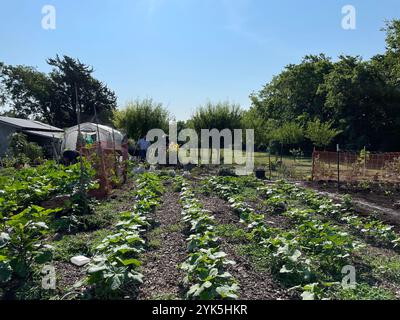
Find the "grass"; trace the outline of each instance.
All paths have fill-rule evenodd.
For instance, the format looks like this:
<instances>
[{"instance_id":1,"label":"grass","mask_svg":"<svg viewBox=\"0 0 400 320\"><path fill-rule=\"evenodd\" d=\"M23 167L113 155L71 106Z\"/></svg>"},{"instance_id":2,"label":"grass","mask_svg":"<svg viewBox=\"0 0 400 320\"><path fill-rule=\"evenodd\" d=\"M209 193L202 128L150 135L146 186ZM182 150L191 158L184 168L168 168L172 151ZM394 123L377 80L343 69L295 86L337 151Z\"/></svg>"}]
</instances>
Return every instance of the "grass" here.
<instances>
[{"instance_id":1,"label":"grass","mask_svg":"<svg viewBox=\"0 0 400 320\"><path fill-rule=\"evenodd\" d=\"M379 287L374 287L367 284L359 284L353 289L350 288L346 289L342 289L338 291L335 295L337 299L342 300L395 300L396 296L390 291L386 289Z\"/></svg>"},{"instance_id":2,"label":"grass","mask_svg":"<svg viewBox=\"0 0 400 320\"><path fill-rule=\"evenodd\" d=\"M53 242L55 249L54 259L60 261L69 262L71 257L78 255L90 256L93 255L94 248L108 235L109 231L105 229L103 229L88 233L81 233L69 235L64 235L61 240Z\"/></svg>"},{"instance_id":3,"label":"grass","mask_svg":"<svg viewBox=\"0 0 400 320\"><path fill-rule=\"evenodd\" d=\"M400 284L400 256L396 255L392 256L378 255L374 254L371 252L365 252L362 256L363 261L367 262L373 269L373 276L384 281L389 281L394 282Z\"/></svg>"},{"instance_id":4,"label":"grass","mask_svg":"<svg viewBox=\"0 0 400 320\"><path fill-rule=\"evenodd\" d=\"M271 155L272 170L271 175L272 178L282 178L288 175L304 179L311 177L312 171L312 158L304 157L294 160L294 158L290 156L282 156L282 161L283 165L280 169L279 166L274 168L274 164L278 161L280 161L280 156ZM268 178L269 175L269 154L265 152L255 152L254 157L255 167L263 167L267 170L266 174Z\"/></svg>"},{"instance_id":5,"label":"grass","mask_svg":"<svg viewBox=\"0 0 400 320\"><path fill-rule=\"evenodd\" d=\"M240 243L247 242L251 240L251 235L248 233L242 228L240 228L232 224L220 224L216 226L216 231L219 236L230 240L231 242L236 243Z\"/></svg>"},{"instance_id":6,"label":"grass","mask_svg":"<svg viewBox=\"0 0 400 320\"><path fill-rule=\"evenodd\" d=\"M162 244L162 235L164 234L182 232L184 229L184 225L180 223L175 223L177 224L173 224L163 227L157 227L153 229L147 233L148 245L150 248L155 249L160 248Z\"/></svg>"}]
</instances>

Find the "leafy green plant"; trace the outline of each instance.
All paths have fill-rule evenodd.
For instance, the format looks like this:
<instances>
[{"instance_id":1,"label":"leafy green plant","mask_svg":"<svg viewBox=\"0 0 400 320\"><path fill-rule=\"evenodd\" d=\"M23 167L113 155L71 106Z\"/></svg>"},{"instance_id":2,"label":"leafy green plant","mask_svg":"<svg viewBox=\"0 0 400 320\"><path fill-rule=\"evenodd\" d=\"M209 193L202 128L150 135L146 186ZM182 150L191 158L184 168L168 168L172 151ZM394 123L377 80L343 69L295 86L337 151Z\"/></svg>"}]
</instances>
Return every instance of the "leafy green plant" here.
<instances>
[{"instance_id":1,"label":"leafy green plant","mask_svg":"<svg viewBox=\"0 0 400 320\"><path fill-rule=\"evenodd\" d=\"M52 253L53 249L50 245L46 244L46 236L49 231L47 223L50 214L54 213L56 210L46 210L37 206L30 206L20 213L13 216L6 221L4 229L0 236L0 282L7 282L14 278L21 279L27 279L31 277L34 270L35 265L44 264L52 259Z\"/></svg>"},{"instance_id":2,"label":"leafy green plant","mask_svg":"<svg viewBox=\"0 0 400 320\"><path fill-rule=\"evenodd\" d=\"M174 179L181 185L180 203L181 201L183 209L182 211L183 221L190 225L190 235L187 240L188 246L189 256L185 262L181 265L181 269L185 271L186 275L184 281L186 285L190 286L187 292L187 297L193 299L205 299L209 300L218 299L237 299L238 286L235 280L230 273L226 272L226 266L235 262L226 259L226 254L219 249L219 239L216 234L214 222L214 218L205 210L197 199L193 191L184 179L179 177Z\"/></svg>"},{"instance_id":3,"label":"leafy green plant","mask_svg":"<svg viewBox=\"0 0 400 320\"><path fill-rule=\"evenodd\" d=\"M125 294L134 294L127 291L130 286L140 284L142 281L143 276L138 270L141 265L140 255L145 249L145 242L141 234L151 226L146 216L158 206L160 202L160 196L163 190L159 177L155 174L148 173L140 176L137 180L137 189L135 192L135 202L133 210L121 213L119 222L115 226L116 230L104 238L98 246L94 249L95 255L87 269L88 276L84 283L93 285L94 295L98 298L118 298Z\"/></svg>"}]
</instances>

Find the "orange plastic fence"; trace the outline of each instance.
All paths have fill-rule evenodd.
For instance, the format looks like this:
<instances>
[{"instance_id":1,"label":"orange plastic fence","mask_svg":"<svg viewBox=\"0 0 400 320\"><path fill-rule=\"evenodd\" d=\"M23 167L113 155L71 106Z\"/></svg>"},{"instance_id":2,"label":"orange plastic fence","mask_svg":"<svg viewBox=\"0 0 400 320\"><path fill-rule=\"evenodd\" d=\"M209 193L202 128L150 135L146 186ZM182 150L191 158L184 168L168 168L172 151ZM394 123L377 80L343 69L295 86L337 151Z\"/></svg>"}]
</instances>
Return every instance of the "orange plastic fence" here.
<instances>
[{"instance_id":1,"label":"orange plastic fence","mask_svg":"<svg viewBox=\"0 0 400 320\"><path fill-rule=\"evenodd\" d=\"M128 149L128 144L117 145L114 147L113 143L101 141L100 143L95 143L91 145L80 148L81 154L92 164L96 171L96 177L100 185L99 189L90 191L92 195L98 198L103 198L107 196L113 188L125 182L127 171Z\"/></svg>"},{"instance_id":2,"label":"orange plastic fence","mask_svg":"<svg viewBox=\"0 0 400 320\"><path fill-rule=\"evenodd\" d=\"M368 180L388 182L400 182L400 152L386 153L379 153L366 151L356 152L340 152L316 151L313 152L313 161L312 176L315 181L337 180L339 175L339 181L359 181Z\"/></svg>"}]
</instances>

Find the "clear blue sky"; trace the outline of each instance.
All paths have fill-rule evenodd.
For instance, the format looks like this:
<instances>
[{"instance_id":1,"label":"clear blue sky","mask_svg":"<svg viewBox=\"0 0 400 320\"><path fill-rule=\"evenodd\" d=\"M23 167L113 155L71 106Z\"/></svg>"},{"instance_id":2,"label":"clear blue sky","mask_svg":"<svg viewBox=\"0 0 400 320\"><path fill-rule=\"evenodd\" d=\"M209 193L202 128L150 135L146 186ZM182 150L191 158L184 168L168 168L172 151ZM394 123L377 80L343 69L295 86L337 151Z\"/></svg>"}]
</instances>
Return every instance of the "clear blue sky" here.
<instances>
[{"instance_id":1,"label":"clear blue sky","mask_svg":"<svg viewBox=\"0 0 400 320\"><path fill-rule=\"evenodd\" d=\"M179 119L187 119L196 107L209 100L216 101L227 100L241 104L245 108L250 107L249 94L259 89L287 64L299 62L304 55L323 52L334 58L341 54L362 55L365 59L385 50L384 33L380 31L385 19L400 18L400 0L394 0L278 0L65 0L2 0L0 6L0 60L8 64L23 64L35 66L40 70L49 71L45 58L65 53L95 67L95 76L109 85L117 94L119 106L123 106L129 99L152 97L166 106ZM341 28L342 7L347 4L355 6L357 14L357 30L348 31ZM41 28L42 6L48 4L56 7L56 30L45 30Z\"/></svg>"}]
</instances>

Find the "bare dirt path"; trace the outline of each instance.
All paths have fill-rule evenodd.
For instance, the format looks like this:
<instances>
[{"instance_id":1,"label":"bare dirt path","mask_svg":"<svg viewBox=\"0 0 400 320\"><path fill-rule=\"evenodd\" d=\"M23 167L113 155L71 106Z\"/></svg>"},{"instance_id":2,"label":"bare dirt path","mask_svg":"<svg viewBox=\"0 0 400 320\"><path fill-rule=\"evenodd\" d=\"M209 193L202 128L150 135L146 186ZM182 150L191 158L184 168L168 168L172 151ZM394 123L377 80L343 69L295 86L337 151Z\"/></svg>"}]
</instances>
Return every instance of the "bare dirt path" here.
<instances>
[{"instance_id":1,"label":"bare dirt path","mask_svg":"<svg viewBox=\"0 0 400 320\"><path fill-rule=\"evenodd\" d=\"M240 288L239 293L239 298L245 300L266 300L289 299L293 299L293 297L283 288L275 280L270 273L255 270L248 258L245 256L238 254L234 244L228 239L222 239L221 249L228 254L228 257L236 262L236 264L229 267L228 271L232 274L239 283ZM205 209L210 211L216 220L217 224L232 224L240 228L244 228L244 225L239 222L239 218L232 210L227 202L215 196L210 196L208 197L199 197Z\"/></svg>"},{"instance_id":2,"label":"bare dirt path","mask_svg":"<svg viewBox=\"0 0 400 320\"><path fill-rule=\"evenodd\" d=\"M150 232L147 236L150 247L142 256L143 263L142 268L142 272L144 276L142 285L140 286L139 293L137 298L141 300L156 299L180 299L183 297L181 284L185 274L177 267L185 260L187 254L186 243L181 222L181 208L178 202L179 198L179 193L168 191L161 197L162 204L154 213L151 217L158 223L158 226Z\"/></svg>"}]
</instances>

